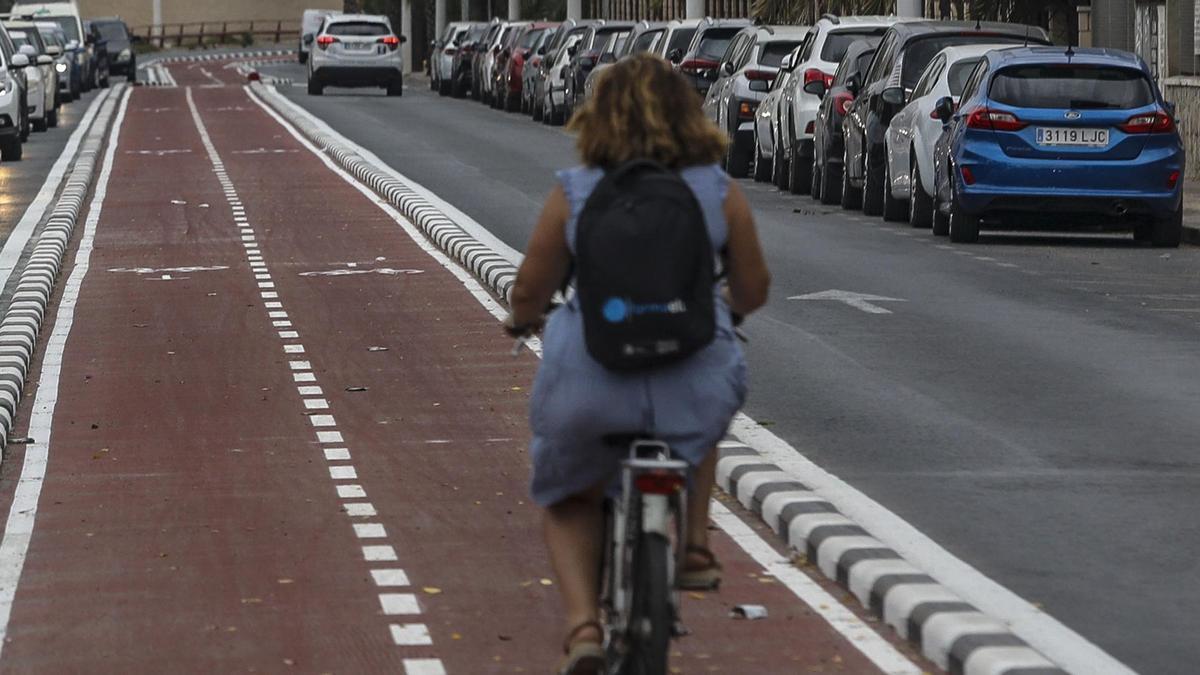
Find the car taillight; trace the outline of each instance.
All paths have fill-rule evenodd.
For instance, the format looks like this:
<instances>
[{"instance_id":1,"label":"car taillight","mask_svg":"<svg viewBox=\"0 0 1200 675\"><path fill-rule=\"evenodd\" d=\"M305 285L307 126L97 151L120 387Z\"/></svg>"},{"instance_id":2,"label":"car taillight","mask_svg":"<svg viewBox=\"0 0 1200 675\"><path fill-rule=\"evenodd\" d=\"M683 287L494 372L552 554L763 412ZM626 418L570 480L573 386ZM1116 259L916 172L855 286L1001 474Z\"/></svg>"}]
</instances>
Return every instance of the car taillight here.
<instances>
[{"instance_id":1,"label":"car taillight","mask_svg":"<svg viewBox=\"0 0 1200 675\"><path fill-rule=\"evenodd\" d=\"M452 56L457 52L456 48L452 47L448 47L444 49L444 54Z\"/></svg>"},{"instance_id":2,"label":"car taillight","mask_svg":"<svg viewBox=\"0 0 1200 675\"><path fill-rule=\"evenodd\" d=\"M679 67L681 70L698 72L717 68L719 64L712 60L696 58L697 59L690 59L681 63Z\"/></svg>"},{"instance_id":3,"label":"car taillight","mask_svg":"<svg viewBox=\"0 0 1200 675\"><path fill-rule=\"evenodd\" d=\"M318 37L316 41L318 45L321 49L327 49L331 45L339 41L337 38L327 35L323 35Z\"/></svg>"},{"instance_id":4,"label":"car taillight","mask_svg":"<svg viewBox=\"0 0 1200 675\"><path fill-rule=\"evenodd\" d=\"M848 115L851 108L854 102L854 96L847 92L842 92L836 95L835 95L833 104L835 110L839 115L844 116Z\"/></svg>"},{"instance_id":5,"label":"car taillight","mask_svg":"<svg viewBox=\"0 0 1200 675\"><path fill-rule=\"evenodd\" d=\"M818 69L811 68L804 71L804 85L821 80L827 90L832 87L834 76L826 73Z\"/></svg>"},{"instance_id":6,"label":"car taillight","mask_svg":"<svg viewBox=\"0 0 1200 675\"><path fill-rule=\"evenodd\" d=\"M757 102L743 101L739 103L738 115L739 119L753 119L757 106Z\"/></svg>"},{"instance_id":7,"label":"car taillight","mask_svg":"<svg viewBox=\"0 0 1200 675\"><path fill-rule=\"evenodd\" d=\"M813 135L815 128L815 121L809 121L806 126L804 133L808 135Z\"/></svg>"},{"instance_id":8,"label":"car taillight","mask_svg":"<svg viewBox=\"0 0 1200 675\"><path fill-rule=\"evenodd\" d=\"M1169 133L1175 131L1175 125L1172 117L1161 111L1143 114L1132 117L1126 122L1118 127L1124 132L1130 134L1157 133Z\"/></svg>"},{"instance_id":9,"label":"car taillight","mask_svg":"<svg viewBox=\"0 0 1200 675\"><path fill-rule=\"evenodd\" d=\"M754 81L770 81L774 79L776 74L772 71L754 70L747 70L745 73L746 79Z\"/></svg>"},{"instance_id":10,"label":"car taillight","mask_svg":"<svg viewBox=\"0 0 1200 675\"><path fill-rule=\"evenodd\" d=\"M974 185L976 181L972 171L971 171L969 167L964 166L960 168L963 180L966 185Z\"/></svg>"},{"instance_id":11,"label":"car taillight","mask_svg":"<svg viewBox=\"0 0 1200 675\"><path fill-rule=\"evenodd\" d=\"M1170 173L1167 180L1167 185L1169 189L1174 189L1179 181L1180 175L1180 171L1176 170Z\"/></svg>"},{"instance_id":12,"label":"car taillight","mask_svg":"<svg viewBox=\"0 0 1200 675\"><path fill-rule=\"evenodd\" d=\"M998 131L1019 131L1029 126L1011 113L982 107L974 110L967 116L967 127L974 129L984 129Z\"/></svg>"},{"instance_id":13,"label":"car taillight","mask_svg":"<svg viewBox=\"0 0 1200 675\"><path fill-rule=\"evenodd\" d=\"M634 483L636 489L643 494L670 495L681 492L686 485L686 477L678 473L658 472L646 472L635 476Z\"/></svg>"},{"instance_id":14,"label":"car taillight","mask_svg":"<svg viewBox=\"0 0 1200 675\"><path fill-rule=\"evenodd\" d=\"M393 35L388 35L377 40L377 43L388 46L393 51L397 49L400 43L399 38Z\"/></svg>"}]
</instances>

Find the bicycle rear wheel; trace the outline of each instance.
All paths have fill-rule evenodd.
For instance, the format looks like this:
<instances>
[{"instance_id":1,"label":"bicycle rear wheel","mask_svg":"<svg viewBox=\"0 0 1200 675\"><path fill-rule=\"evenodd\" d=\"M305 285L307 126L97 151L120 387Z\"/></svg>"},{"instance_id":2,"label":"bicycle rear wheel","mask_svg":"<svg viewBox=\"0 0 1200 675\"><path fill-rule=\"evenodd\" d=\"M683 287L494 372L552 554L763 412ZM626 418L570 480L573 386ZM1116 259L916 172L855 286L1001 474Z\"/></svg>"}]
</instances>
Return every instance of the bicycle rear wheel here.
<instances>
[{"instance_id":1,"label":"bicycle rear wheel","mask_svg":"<svg viewBox=\"0 0 1200 675\"><path fill-rule=\"evenodd\" d=\"M623 672L627 675L666 675L668 667L668 653L674 619L672 607L669 568L673 563L669 540L660 534L644 533L639 538L635 558L630 621L630 648Z\"/></svg>"}]
</instances>

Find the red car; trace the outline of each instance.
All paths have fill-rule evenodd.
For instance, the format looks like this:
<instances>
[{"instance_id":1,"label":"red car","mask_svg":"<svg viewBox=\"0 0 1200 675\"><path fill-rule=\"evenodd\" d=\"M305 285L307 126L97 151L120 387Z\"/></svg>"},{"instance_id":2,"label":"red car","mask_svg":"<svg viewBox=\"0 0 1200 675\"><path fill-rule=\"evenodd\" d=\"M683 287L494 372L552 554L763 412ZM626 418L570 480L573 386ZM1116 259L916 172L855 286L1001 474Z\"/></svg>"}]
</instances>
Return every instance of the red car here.
<instances>
[{"instance_id":1,"label":"red car","mask_svg":"<svg viewBox=\"0 0 1200 675\"><path fill-rule=\"evenodd\" d=\"M498 60L503 62L503 68L498 74L498 79L494 90L497 94L497 107L502 107L505 111L514 112L521 110L524 63L533 55L533 49L544 33L557 27L558 23L542 22L534 22L524 26L510 45L505 47ZM505 95L500 98L501 91Z\"/></svg>"}]
</instances>

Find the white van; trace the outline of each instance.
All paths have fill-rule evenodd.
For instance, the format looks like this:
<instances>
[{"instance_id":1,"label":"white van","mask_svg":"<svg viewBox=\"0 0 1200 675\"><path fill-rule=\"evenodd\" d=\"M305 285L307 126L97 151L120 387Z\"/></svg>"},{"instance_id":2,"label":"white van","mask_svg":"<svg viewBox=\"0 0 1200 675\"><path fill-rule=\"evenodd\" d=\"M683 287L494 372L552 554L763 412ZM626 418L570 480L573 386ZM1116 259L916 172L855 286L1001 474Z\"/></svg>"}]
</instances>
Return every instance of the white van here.
<instances>
[{"instance_id":1,"label":"white van","mask_svg":"<svg viewBox=\"0 0 1200 675\"><path fill-rule=\"evenodd\" d=\"M303 12L299 42L298 57L301 64L307 63L308 58L312 43L325 17L339 13L334 10L322 9L308 9Z\"/></svg>"},{"instance_id":2,"label":"white van","mask_svg":"<svg viewBox=\"0 0 1200 675\"><path fill-rule=\"evenodd\" d=\"M92 72L92 52L86 43L83 22L78 5L74 0L66 0L55 2L39 2L32 0L16 0L11 11L14 18L26 19L41 22L52 22L57 24L63 29L67 41L66 50L73 53L76 63L80 70L83 90L89 90L93 81Z\"/></svg>"}]
</instances>

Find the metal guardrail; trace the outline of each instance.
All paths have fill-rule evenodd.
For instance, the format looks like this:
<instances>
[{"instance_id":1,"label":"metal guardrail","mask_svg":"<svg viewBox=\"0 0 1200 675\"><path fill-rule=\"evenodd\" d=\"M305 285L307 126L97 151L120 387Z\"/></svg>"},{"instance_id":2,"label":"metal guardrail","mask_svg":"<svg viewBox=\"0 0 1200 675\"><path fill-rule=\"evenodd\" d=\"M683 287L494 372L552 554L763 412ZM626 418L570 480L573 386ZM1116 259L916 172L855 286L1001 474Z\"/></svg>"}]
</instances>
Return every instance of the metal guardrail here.
<instances>
[{"instance_id":1,"label":"metal guardrail","mask_svg":"<svg viewBox=\"0 0 1200 675\"><path fill-rule=\"evenodd\" d=\"M286 38L300 38L300 23L293 19L283 20L260 20L176 23L157 26L138 26L130 29L133 34L142 38L149 44L162 48L169 45L177 47L202 46L209 42L228 43L231 38L235 39L248 36L252 39L268 38L279 44Z\"/></svg>"}]
</instances>

